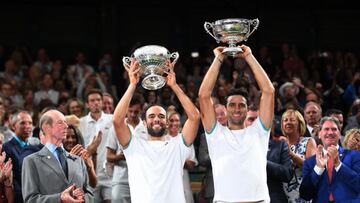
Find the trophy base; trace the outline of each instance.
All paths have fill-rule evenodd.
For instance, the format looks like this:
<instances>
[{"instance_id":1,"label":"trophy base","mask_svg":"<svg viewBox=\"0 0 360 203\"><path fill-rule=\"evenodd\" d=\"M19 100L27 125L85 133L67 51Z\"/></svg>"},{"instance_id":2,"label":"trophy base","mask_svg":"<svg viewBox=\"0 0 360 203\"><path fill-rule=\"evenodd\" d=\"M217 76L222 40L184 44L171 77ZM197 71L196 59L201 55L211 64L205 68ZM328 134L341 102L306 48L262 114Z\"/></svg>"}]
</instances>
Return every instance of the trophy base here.
<instances>
[{"instance_id":1,"label":"trophy base","mask_svg":"<svg viewBox=\"0 0 360 203\"><path fill-rule=\"evenodd\" d=\"M228 47L224 49L223 52L225 54L229 56L232 56L233 57L239 53L241 53L244 51L239 47Z\"/></svg>"},{"instance_id":2,"label":"trophy base","mask_svg":"<svg viewBox=\"0 0 360 203\"><path fill-rule=\"evenodd\" d=\"M162 88L166 83L165 79L161 76L154 74L153 74L146 76L142 81L142 87L148 90L156 90Z\"/></svg>"}]
</instances>

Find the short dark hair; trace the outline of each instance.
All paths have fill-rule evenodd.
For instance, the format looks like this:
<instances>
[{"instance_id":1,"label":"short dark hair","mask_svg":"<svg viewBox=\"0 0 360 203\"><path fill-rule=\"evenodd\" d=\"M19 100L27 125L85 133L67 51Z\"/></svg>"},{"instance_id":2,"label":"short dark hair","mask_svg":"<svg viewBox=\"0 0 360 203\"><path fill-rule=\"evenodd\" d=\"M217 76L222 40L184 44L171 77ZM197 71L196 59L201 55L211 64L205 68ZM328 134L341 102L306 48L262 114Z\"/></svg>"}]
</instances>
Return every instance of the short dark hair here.
<instances>
[{"instance_id":1,"label":"short dark hair","mask_svg":"<svg viewBox=\"0 0 360 203\"><path fill-rule=\"evenodd\" d=\"M239 88L234 88L229 91L226 97L226 101L230 96L238 95L244 97L246 100L246 102L250 101L248 99L248 90L247 92L246 88L242 87Z\"/></svg>"},{"instance_id":2,"label":"short dark hair","mask_svg":"<svg viewBox=\"0 0 360 203\"><path fill-rule=\"evenodd\" d=\"M129 106L137 105L138 104L142 105L143 103L142 95L138 94L140 93L135 93L132 98L130 102Z\"/></svg>"},{"instance_id":3,"label":"short dark hair","mask_svg":"<svg viewBox=\"0 0 360 203\"><path fill-rule=\"evenodd\" d=\"M152 104L147 106L144 111L144 118L146 118L146 113L150 108L154 106L158 106L162 108L166 111L166 109L164 105L160 104L156 103L158 104Z\"/></svg>"},{"instance_id":4,"label":"short dark hair","mask_svg":"<svg viewBox=\"0 0 360 203\"><path fill-rule=\"evenodd\" d=\"M102 97L101 98L103 97L103 93L100 89L94 88L95 89L90 89L86 94L86 102L88 102L89 95L94 94L98 94Z\"/></svg>"},{"instance_id":5,"label":"short dark hair","mask_svg":"<svg viewBox=\"0 0 360 203\"><path fill-rule=\"evenodd\" d=\"M75 125L70 124L69 123L68 128L73 130L77 140L76 144L79 144L83 146L84 148L85 146L85 144L84 139L80 131Z\"/></svg>"},{"instance_id":6,"label":"short dark hair","mask_svg":"<svg viewBox=\"0 0 360 203\"><path fill-rule=\"evenodd\" d=\"M326 121L330 121L334 122L337 126L337 127L340 132L341 127L340 129L340 123L338 119L334 117L326 116L322 118L321 117L320 124L320 129L322 129L323 125Z\"/></svg>"},{"instance_id":7,"label":"short dark hair","mask_svg":"<svg viewBox=\"0 0 360 203\"><path fill-rule=\"evenodd\" d=\"M343 114L342 110L336 109L330 109L326 111L325 116L331 116L333 114Z\"/></svg>"},{"instance_id":8,"label":"short dark hair","mask_svg":"<svg viewBox=\"0 0 360 203\"><path fill-rule=\"evenodd\" d=\"M248 110L254 111L258 111L259 109L258 105L257 105L253 103L248 106Z\"/></svg>"}]
</instances>

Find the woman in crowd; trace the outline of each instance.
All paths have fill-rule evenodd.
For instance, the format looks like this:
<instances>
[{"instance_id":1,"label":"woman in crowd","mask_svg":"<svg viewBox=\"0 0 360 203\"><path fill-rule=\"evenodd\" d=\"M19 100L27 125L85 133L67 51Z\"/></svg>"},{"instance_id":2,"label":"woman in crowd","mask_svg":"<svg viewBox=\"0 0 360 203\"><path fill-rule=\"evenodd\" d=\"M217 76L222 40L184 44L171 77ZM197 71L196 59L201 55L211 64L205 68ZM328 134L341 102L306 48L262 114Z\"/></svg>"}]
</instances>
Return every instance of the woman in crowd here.
<instances>
[{"instance_id":1,"label":"woman in crowd","mask_svg":"<svg viewBox=\"0 0 360 203\"><path fill-rule=\"evenodd\" d=\"M360 151L360 129L358 128L355 128L348 130L346 133L343 144L344 148L350 149L352 150L356 150Z\"/></svg>"},{"instance_id":2,"label":"woman in crowd","mask_svg":"<svg viewBox=\"0 0 360 203\"><path fill-rule=\"evenodd\" d=\"M69 124L66 137L63 142L63 146L70 154L74 154L82 158L85 162L87 170L89 177L89 184L91 187L95 187L97 183L97 178L93 162L89 154L85 148L84 147L84 140L78 128L73 125Z\"/></svg>"},{"instance_id":3,"label":"woman in crowd","mask_svg":"<svg viewBox=\"0 0 360 203\"><path fill-rule=\"evenodd\" d=\"M289 202L299 203L300 202L307 202L301 199L299 194L299 190L302 179L302 168L304 160L309 157L315 154L316 150L316 143L314 139L310 137L304 137L306 129L306 125L303 117L299 111L295 110L289 109L282 114L281 125L282 133L287 139L289 147L289 154L291 159L293 163L293 170L294 175L291 181L287 183L284 183L284 189L287 196Z\"/></svg>"},{"instance_id":4,"label":"woman in crowd","mask_svg":"<svg viewBox=\"0 0 360 203\"><path fill-rule=\"evenodd\" d=\"M183 181L186 203L194 203L193 195L192 193L189 174L188 170L193 168L194 167L198 164L198 162L195 156L195 150L193 145L192 145L187 149L189 149L187 153L187 159L184 166ZM168 112L167 117L167 118L169 126L168 129L168 133L171 137L182 136L181 131L181 124L180 119L181 117L179 113L175 111Z\"/></svg>"}]
</instances>

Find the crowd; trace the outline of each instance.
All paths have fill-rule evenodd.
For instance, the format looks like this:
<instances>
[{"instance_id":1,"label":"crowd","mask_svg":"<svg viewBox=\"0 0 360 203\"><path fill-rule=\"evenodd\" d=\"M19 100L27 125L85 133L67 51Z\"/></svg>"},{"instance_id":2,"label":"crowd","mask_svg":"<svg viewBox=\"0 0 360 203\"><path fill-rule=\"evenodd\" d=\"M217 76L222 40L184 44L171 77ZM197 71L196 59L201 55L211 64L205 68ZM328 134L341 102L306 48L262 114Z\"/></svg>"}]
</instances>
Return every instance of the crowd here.
<instances>
[{"instance_id":1,"label":"crowd","mask_svg":"<svg viewBox=\"0 0 360 203\"><path fill-rule=\"evenodd\" d=\"M244 52L234 57L227 57L221 52L223 47L215 47L195 58L185 57L176 64L167 64L166 77L167 85L159 90L148 91L141 87L138 63L124 64L124 68L115 66L112 55L107 53L100 57L97 67L87 64L85 52L78 52L73 64L65 64L61 59L51 59L44 48L39 49L35 59L25 47L6 50L0 45L0 136L1 140L0 173L0 202L200 202L341 202L360 201L360 71L357 55L350 51L324 51L310 50L301 54L296 46L285 43L276 51L270 51L269 47L263 46L256 51L242 45ZM195 167L202 167L205 171L201 191L195 196L191 190L189 172ZM124 87L115 86L114 77L126 81ZM123 69L123 75L114 75L114 69Z\"/></svg>"}]
</instances>

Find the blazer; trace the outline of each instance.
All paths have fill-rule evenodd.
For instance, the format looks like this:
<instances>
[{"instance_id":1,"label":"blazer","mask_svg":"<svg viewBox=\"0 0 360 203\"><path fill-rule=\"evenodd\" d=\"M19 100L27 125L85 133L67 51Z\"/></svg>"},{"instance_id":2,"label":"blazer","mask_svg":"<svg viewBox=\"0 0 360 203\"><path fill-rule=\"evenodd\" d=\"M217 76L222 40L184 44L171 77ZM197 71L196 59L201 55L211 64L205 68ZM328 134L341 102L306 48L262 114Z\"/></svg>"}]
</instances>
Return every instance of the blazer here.
<instances>
[{"instance_id":1,"label":"blazer","mask_svg":"<svg viewBox=\"0 0 360 203\"><path fill-rule=\"evenodd\" d=\"M319 177L314 170L314 166L316 165L316 154L304 161L303 170L302 174L303 178L300 188L300 195L303 199L308 200L313 199L313 202L317 202L322 203L329 202L328 198L331 191L333 194L335 202L360 202L360 152L351 150L344 149L339 146L339 154L342 164L339 171L333 170L333 175L331 184L329 184L327 168Z\"/></svg>"},{"instance_id":2,"label":"blazer","mask_svg":"<svg viewBox=\"0 0 360 203\"><path fill-rule=\"evenodd\" d=\"M289 182L292 178L293 175L292 170L292 162L289 155L289 151L287 143L283 140L269 140L269 146L267 156L267 181L271 202L275 203L286 202L288 201L285 193L283 187L283 182Z\"/></svg>"},{"instance_id":3,"label":"blazer","mask_svg":"<svg viewBox=\"0 0 360 203\"><path fill-rule=\"evenodd\" d=\"M23 160L25 157L40 150L43 147L39 145L30 145L26 147L22 148L15 138L12 138L11 140L7 142L3 145L3 149L6 153L6 159L12 158L13 168L13 180L14 192L16 193L20 193L21 195L21 171Z\"/></svg>"},{"instance_id":4,"label":"blazer","mask_svg":"<svg viewBox=\"0 0 360 203\"><path fill-rule=\"evenodd\" d=\"M68 179L55 156L49 151L47 147L43 147L41 150L28 156L24 159L22 171L22 191L24 200L26 203L49 202L53 203L60 202L60 194L71 185L75 184L77 188L82 188L87 198L92 195L88 181L88 175L84 161L80 157L66 153L68 169Z\"/></svg>"}]
</instances>

